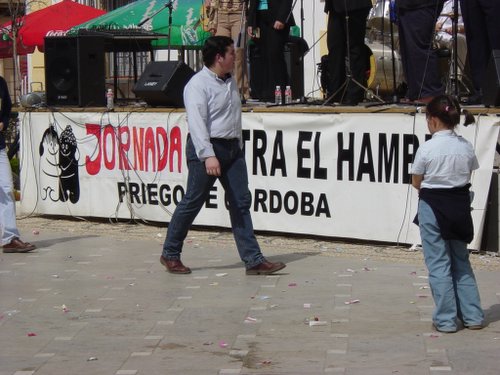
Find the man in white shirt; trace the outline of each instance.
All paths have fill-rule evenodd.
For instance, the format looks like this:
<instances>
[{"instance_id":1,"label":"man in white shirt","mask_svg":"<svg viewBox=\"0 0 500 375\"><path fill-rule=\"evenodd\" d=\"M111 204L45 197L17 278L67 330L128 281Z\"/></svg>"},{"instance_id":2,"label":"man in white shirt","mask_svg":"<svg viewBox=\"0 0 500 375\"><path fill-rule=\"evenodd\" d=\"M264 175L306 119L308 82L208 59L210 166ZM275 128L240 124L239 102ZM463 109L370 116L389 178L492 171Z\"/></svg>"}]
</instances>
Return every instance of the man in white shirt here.
<instances>
[{"instance_id":1,"label":"man in white shirt","mask_svg":"<svg viewBox=\"0 0 500 375\"><path fill-rule=\"evenodd\" d=\"M189 133L186 145L186 157L189 169L186 193L174 212L170 222L160 261L171 274L188 274L192 271L182 263L181 258L183 243L191 225L204 204L216 179L220 180L229 202L229 210L233 234L240 257L245 265L247 275L267 275L283 269L286 265L280 262L273 263L266 260L255 237L250 213L251 195L248 186L248 177L246 164L242 148L241 103L236 83L231 74L234 68L235 52L233 40L225 36L214 36L207 39L202 50L204 66L188 83L184 90L184 100L186 108Z\"/></svg>"}]
</instances>

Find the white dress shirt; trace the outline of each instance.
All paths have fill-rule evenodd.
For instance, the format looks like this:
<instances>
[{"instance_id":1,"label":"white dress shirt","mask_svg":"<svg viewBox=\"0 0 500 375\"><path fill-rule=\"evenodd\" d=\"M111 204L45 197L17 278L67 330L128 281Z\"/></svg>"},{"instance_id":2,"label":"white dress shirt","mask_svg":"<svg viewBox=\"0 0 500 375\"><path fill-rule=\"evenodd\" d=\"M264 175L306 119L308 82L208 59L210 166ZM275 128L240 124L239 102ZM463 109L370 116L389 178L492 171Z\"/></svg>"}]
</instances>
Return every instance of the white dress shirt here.
<instances>
[{"instance_id":1,"label":"white dress shirt","mask_svg":"<svg viewBox=\"0 0 500 375\"><path fill-rule=\"evenodd\" d=\"M234 139L239 139L241 144L241 101L235 80L230 76L224 80L220 78L208 68L204 65L203 69L193 76L184 89L184 100L187 116L188 128L198 157L202 162L209 157L215 156L212 145L210 141L211 138Z\"/></svg>"},{"instance_id":2,"label":"white dress shirt","mask_svg":"<svg viewBox=\"0 0 500 375\"><path fill-rule=\"evenodd\" d=\"M472 146L470 142L459 136L452 130L442 130L433 134L432 138L418 148L411 170L411 174L424 176L423 180L421 184L421 188L447 188L462 187L469 183L472 171L478 168L479 165Z\"/></svg>"}]
</instances>

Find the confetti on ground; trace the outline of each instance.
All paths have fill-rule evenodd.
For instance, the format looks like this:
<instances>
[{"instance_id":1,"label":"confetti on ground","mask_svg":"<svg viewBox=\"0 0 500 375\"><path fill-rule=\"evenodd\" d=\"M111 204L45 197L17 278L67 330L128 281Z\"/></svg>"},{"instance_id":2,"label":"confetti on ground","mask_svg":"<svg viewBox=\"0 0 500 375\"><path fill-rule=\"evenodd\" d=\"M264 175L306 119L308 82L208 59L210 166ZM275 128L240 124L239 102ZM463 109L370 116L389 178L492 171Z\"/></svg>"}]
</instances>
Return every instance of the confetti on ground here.
<instances>
[{"instance_id":1,"label":"confetti on ground","mask_svg":"<svg viewBox=\"0 0 500 375\"><path fill-rule=\"evenodd\" d=\"M310 321L309 324L309 326L324 326L328 325L328 322L326 321Z\"/></svg>"},{"instance_id":2,"label":"confetti on ground","mask_svg":"<svg viewBox=\"0 0 500 375\"><path fill-rule=\"evenodd\" d=\"M96 357L90 357L86 360L89 361L96 361L99 359Z\"/></svg>"},{"instance_id":3,"label":"confetti on ground","mask_svg":"<svg viewBox=\"0 0 500 375\"><path fill-rule=\"evenodd\" d=\"M223 277L228 275L228 273L217 273L216 276L219 277Z\"/></svg>"},{"instance_id":4,"label":"confetti on ground","mask_svg":"<svg viewBox=\"0 0 500 375\"><path fill-rule=\"evenodd\" d=\"M36 333L30 332L26 335L29 337L32 337L37 336Z\"/></svg>"},{"instance_id":5,"label":"confetti on ground","mask_svg":"<svg viewBox=\"0 0 500 375\"><path fill-rule=\"evenodd\" d=\"M296 283L292 282L294 283L289 283L288 286L291 287L296 287L297 285L297 283Z\"/></svg>"},{"instance_id":6,"label":"confetti on ground","mask_svg":"<svg viewBox=\"0 0 500 375\"><path fill-rule=\"evenodd\" d=\"M34 229L32 232L34 235L39 235L40 234L39 230Z\"/></svg>"},{"instance_id":7,"label":"confetti on ground","mask_svg":"<svg viewBox=\"0 0 500 375\"><path fill-rule=\"evenodd\" d=\"M245 317L247 318L243 321L246 323L256 323L258 320L256 318L250 317Z\"/></svg>"},{"instance_id":8,"label":"confetti on ground","mask_svg":"<svg viewBox=\"0 0 500 375\"><path fill-rule=\"evenodd\" d=\"M345 303L346 305L359 303L361 301L358 299L354 299L352 300L346 301Z\"/></svg>"},{"instance_id":9,"label":"confetti on ground","mask_svg":"<svg viewBox=\"0 0 500 375\"><path fill-rule=\"evenodd\" d=\"M228 345L225 341L221 340L220 342L219 340L219 347L223 348L227 348L228 346Z\"/></svg>"},{"instance_id":10,"label":"confetti on ground","mask_svg":"<svg viewBox=\"0 0 500 375\"><path fill-rule=\"evenodd\" d=\"M311 308L311 304L309 303L305 303L304 302L303 307L307 309Z\"/></svg>"}]
</instances>

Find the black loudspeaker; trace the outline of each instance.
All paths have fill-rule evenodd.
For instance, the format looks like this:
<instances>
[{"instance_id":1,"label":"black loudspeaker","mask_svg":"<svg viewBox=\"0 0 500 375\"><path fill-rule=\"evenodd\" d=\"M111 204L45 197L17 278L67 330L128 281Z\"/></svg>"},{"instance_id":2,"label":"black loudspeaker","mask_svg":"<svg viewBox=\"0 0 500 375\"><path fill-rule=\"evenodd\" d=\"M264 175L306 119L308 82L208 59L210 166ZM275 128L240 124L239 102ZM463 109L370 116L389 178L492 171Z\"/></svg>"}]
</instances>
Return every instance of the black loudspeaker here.
<instances>
[{"instance_id":1,"label":"black loudspeaker","mask_svg":"<svg viewBox=\"0 0 500 375\"><path fill-rule=\"evenodd\" d=\"M191 68L181 61L155 61L149 63L138 81L132 91L134 92L136 96L144 100L148 105L155 106L161 106L184 107L183 92L184 88L187 83L195 73Z\"/></svg>"},{"instance_id":2,"label":"black loudspeaker","mask_svg":"<svg viewBox=\"0 0 500 375\"><path fill-rule=\"evenodd\" d=\"M304 64L303 57L308 48L307 44L302 38L289 36L289 42L286 43L284 52L285 56L285 60L287 67L287 71L288 81L292 90L292 99L301 99L304 95Z\"/></svg>"},{"instance_id":3,"label":"black loudspeaker","mask_svg":"<svg viewBox=\"0 0 500 375\"><path fill-rule=\"evenodd\" d=\"M93 106L106 106L105 85L105 61L104 38L93 36L79 36L77 37L45 37L45 66L46 100L48 106L78 106L82 107Z\"/></svg>"},{"instance_id":4,"label":"black loudspeaker","mask_svg":"<svg viewBox=\"0 0 500 375\"><path fill-rule=\"evenodd\" d=\"M292 90L292 98L295 99L301 98L304 94L304 66L303 57L308 48L307 42L303 38L290 36L288 41L285 45L284 54L286 64L288 81ZM263 57L259 48L256 44L253 43L249 45L250 77L250 85L251 97L257 99L261 97L261 91L265 85L264 84L259 69L261 59L266 58Z\"/></svg>"},{"instance_id":5,"label":"black loudspeaker","mask_svg":"<svg viewBox=\"0 0 500 375\"><path fill-rule=\"evenodd\" d=\"M487 68L482 88L483 92L483 104L486 106L500 106L500 50L493 50Z\"/></svg>"}]
</instances>

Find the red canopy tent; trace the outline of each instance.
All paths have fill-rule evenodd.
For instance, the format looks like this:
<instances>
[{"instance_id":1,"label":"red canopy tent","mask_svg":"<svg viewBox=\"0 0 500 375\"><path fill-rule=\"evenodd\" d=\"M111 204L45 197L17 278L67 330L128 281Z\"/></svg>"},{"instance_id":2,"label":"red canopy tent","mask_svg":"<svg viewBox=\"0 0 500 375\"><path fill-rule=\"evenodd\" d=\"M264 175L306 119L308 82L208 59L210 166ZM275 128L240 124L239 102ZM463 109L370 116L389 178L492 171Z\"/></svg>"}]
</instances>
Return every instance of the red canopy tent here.
<instances>
[{"instance_id":1,"label":"red canopy tent","mask_svg":"<svg viewBox=\"0 0 500 375\"><path fill-rule=\"evenodd\" d=\"M19 26L17 38L17 55L23 55L34 52L35 47L43 52L45 36L54 36L65 35L68 30L74 26L78 25L106 13L105 11L77 3L70 0L64 0L58 3L28 14L17 19L16 22ZM0 39L0 58L13 57L12 24L10 21L0 27L1 38Z\"/></svg>"}]
</instances>

